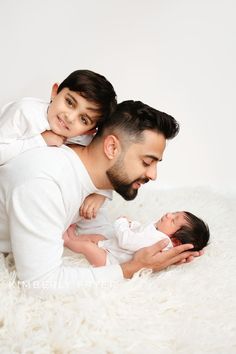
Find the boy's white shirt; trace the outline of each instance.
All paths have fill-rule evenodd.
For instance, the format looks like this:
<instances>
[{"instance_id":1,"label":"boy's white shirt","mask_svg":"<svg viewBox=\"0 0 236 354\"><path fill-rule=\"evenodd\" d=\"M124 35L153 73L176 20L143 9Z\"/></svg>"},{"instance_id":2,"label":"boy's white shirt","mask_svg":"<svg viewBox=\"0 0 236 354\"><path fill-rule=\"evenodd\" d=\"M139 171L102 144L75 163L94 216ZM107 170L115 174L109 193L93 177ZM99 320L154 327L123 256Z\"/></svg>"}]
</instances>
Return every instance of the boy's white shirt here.
<instances>
[{"instance_id":1,"label":"boy's white shirt","mask_svg":"<svg viewBox=\"0 0 236 354\"><path fill-rule=\"evenodd\" d=\"M153 223L144 225L137 221L133 221L129 222L126 217L121 217L116 220L114 224L114 236L108 240L100 241L98 245L102 248L108 251L108 258L111 253L113 261L115 258L119 264L130 260L135 252L144 247L148 247L161 240L166 238L170 241L164 250L167 250L173 247L171 240L167 235L163 233L156 229Z\"/></svg>"},{"instance_id":2,"label":"boy's white shirt","mask_svg":"<svg viewBox=\"0 0 236 354\"><path fill-rule=\"evenodd\" d=\"M41 147L47 145L41 134L43 132L50 129L50 127L47 118L47 111L49 102L35 98L27 97L17 101L9 103L2 108L0 118L0 165L1 165L7 162L12 158L23 152L36 147ZM92 141L93 137L92 135L82 135L67 140L68 143L74 143L86 146Z\"/></svg>"},{"instance_id":3,"label":"boy's white shirt","mask_svg":"<svg viewBox=\"0 0 236 354\"><path fill-rule=\"evenodd\" d=\"M49 102L39 99L31 97L26 97L17 101L9 103L2 108L0 118L0 165L5 164L13 158L26 151L35 148L47 146L47 145L41 134L43 132L50 129L47 117L47 111ZM94 135L83 135L74 137L67 140L67 143L74 143L86 146L92 141ZM112 200L112 192L103 190L100 194Z\"/></svg>"}]
</instances>

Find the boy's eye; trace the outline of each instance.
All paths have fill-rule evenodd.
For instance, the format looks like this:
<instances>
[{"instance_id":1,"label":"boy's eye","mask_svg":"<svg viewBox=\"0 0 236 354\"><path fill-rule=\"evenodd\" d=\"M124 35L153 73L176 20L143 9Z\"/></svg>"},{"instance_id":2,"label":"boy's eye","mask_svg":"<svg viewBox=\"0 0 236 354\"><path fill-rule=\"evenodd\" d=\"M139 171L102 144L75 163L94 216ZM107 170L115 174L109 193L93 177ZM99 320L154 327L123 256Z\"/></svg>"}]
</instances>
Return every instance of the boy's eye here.
<instances>
[{"instance_id":1,"label":"boy's eye","mask_svg":"<svg viewBox=\"0 0 236 354\"><path fill-rule=\"evenodd\" d=\"M88 125L89 122L88 121L87 117L81 116L81 118L80 118L82 123L86 125Z\"/></svg>"},{"instance_id":2,"label":"boy's eye","mask_svg":"<svg viewBox=\"0 0 236 354\"><path fill-rule=\"evenodd\" d=\"M71 99L70 98L66 98L67 105L68 104L71 108L73 105L73 103Z\"/></svg>"}]
</instances>

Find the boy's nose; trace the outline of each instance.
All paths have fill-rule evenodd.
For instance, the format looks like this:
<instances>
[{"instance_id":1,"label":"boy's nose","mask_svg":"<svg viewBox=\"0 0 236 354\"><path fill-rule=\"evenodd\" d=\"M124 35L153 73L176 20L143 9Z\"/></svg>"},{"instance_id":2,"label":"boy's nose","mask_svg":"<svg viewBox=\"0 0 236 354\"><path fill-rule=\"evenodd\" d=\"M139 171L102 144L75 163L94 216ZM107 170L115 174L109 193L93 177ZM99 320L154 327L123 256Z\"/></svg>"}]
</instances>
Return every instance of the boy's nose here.
<instances>
[{"instance_id":1,"label":"boy's nose","mask_svg":"<svg viewBox=\"0 0 236 354\"><path fill-rule=\"evenodd\" d=\"M74 117L73 114L67 113L65 114L65 118L68 123L72 123L74 121Z\"/></svg>"}]
</instances>

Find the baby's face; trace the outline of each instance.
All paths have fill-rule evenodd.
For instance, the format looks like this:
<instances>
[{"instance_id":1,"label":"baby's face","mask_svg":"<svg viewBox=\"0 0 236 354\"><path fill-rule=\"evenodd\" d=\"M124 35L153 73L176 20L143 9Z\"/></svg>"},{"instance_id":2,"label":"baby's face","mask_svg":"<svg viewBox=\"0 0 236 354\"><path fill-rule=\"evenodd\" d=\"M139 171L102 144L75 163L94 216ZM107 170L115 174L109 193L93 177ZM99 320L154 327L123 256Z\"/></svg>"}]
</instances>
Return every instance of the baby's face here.
<instances>
[{"instance_id":1,"label":"baby's face","mask_svg":"<svg viewBox=\"0 0 236 354\"><path fill-rule=\"evenodd\" d=\"M164 215L155 225L159 231L163 232L164 233L170 237L183 226L188 224L186 219L185 218L185 213L181 211L177 212L171 212Z\"/></svg>"}]
</instances>

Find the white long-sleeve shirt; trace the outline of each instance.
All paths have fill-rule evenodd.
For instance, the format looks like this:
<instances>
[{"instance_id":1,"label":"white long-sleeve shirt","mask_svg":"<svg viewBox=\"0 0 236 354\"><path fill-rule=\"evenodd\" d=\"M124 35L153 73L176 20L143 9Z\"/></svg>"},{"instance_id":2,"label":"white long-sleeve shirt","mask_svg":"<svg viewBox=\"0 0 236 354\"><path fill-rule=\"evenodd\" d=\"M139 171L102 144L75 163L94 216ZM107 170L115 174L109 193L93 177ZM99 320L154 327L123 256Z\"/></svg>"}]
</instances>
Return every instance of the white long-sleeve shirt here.
<instances>
[{"instance_id":1,"label":"white long-sleeve shirt","mask_svg":"<svg viewBox=\"0 0 236 354\"><path fill-rule=\"evenodd\" d=\"M107 252L108 261L107 264L120 264L128 261L133 258L133 254L141 248L150 246L159 241L166 238L170 241L165 250L169 249L173 247L172 243L169 237L155 228L154 224L143 225L137 221L129 222L126 218L122 217L115 221L114 226L114 237L103 241L99 241L98 246L106 250Z\"/></svg>"},{"instance_id":2,"label":"white long-sleeve shirt","mask_svg":"<svg viewBox=\"0 0 236 354\"><path fill-rule=\"evenodd\" d=\"M23 152L33 148L46 146L46 143L41 134L43 132L50 129L47 117L48 102L35 98L27 97L17 101L9 103L2 108L0 116L0 165L7 163L12 158ZM87 146L91 141L93 137L92 135L82 135L67 140L67 142L75 143Z\"/></svg>"},{"instance_id":3,"label":"white long-sleeve shirt","mask_svg":"<svg viewBox=\"0 0 236 354\"><path fill-rule=\"evenodd\" d=\"M81 284L102 280L116 280L124 278L120 266L116 265L108 267L92 268L82 268L75 266L66 266L62 264L63 244L62 235L69 225L79 220L78 211L81 204L87 195L98 192L82 162L74 151L67 146L60 147L43 147L26 151L12 159L6 164L0 167L0 252L13 252L17 273L19 280L25 282L26 286L34 287L35 281L38 288L60 288L67 291L78 288Z\"/></svg>"},{"instance_id":4,"label":"white long-sleeve shirt","mask_svg":"<svg viewBox=\"0 0 236 354\"><path fill-rule=\"evenodd\" d=\"M12 102L4 106L1 112L0 119L0 166L6 163L16 156L28 150L35 148L47 146L47 145L41 134L43 132L50 129L47 117L48 102L36 98L26 97L14 102ZM67 139L67 143L75 143L81 145L86 146L93 140L93 135L82 135ZM110 199L112 199L112 191L107 191L104 193L102 192L97 194L101 194Z\"/></svg>"}]
</instances>

